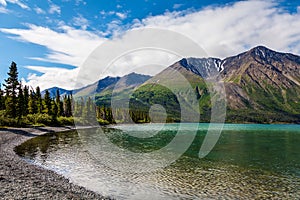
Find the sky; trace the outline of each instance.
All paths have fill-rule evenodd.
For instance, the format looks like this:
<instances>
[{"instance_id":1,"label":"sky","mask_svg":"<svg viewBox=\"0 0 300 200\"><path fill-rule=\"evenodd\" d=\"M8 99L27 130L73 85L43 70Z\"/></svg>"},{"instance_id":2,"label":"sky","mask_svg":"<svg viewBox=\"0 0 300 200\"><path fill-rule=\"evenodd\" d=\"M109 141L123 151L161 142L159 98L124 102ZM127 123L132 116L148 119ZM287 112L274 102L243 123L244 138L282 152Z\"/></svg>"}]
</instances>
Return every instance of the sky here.
<instances>
[{"instance_id":1,"label":"sky","mask_svg":"<svg viewBox=\"0 0 300 200\"><path fill-rule=\"evenodd\" d=\"M200 0L130 0L124 1L98 0L0 0L0 83L7 77L8 67L12 61L16 62L19 70L19 77L23 84L31 85L33 87L39 86L44 89L56 86L68 89L78 88L86 84L92 83L95 78L79 84L75 84L78 73L83 71L84 64L86 60L96 48L108 42L119 39L123 45L131 42L123 41L128 38L132 30L149 28L166 30L186 36L203 48L207 56L223 58L240 53L258 45L264 45L277 51L288 52L300 55L300 0L258 1L254 0L246 1L212 0L208 1ZM118 65L114 66L113 72L103 72L100 76L113 75L121 76L131 71L130 66L143 66L155 57L157 63L161 62L161 69L175 62L178 57L169 57L163 54L149 51L135 54L131 56L129 61L126 56L122 58ZM142 35L130 39L133 43L137 37L140 41L150 40L149 36L141 34ZM94 73L93 69L86 69L85 74ZM96 66L101 69L107 66ZM171 42L176 44L176 40Z\"/></svg>"}]
</instances>

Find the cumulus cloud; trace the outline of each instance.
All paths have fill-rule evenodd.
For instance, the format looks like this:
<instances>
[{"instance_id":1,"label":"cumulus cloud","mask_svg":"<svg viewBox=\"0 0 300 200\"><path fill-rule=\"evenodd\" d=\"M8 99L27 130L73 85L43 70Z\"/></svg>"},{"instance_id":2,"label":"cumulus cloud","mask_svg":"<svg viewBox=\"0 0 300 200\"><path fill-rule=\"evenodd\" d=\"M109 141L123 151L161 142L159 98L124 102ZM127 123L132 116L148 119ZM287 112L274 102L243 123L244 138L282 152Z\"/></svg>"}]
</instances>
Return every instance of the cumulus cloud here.
<instances>
[{"instance_id":1,"label":"cumulus cloud","mask_svg":"<svg viewBox=\"0 0 300 200\"><path fill-rule=\"evenodd\" d=\"M1 5L6 6L8 2L9 3L15 4L19 6L23 9L25 9L29 10L30 8L25 4L18 0L0 0L0 4L3 4Z\"/></svg>"},{"instance_id":2,"label":"cumulus cloud","mask_svg":"<svg viewBox=\"0 0 300 200\"><path fill-rule=\"evenodd\" d=\"M45 11L42 9L38 7L35 7L34 10L37 14L45 14Z\"/></svg>"},{"instance_id":3,"label":"cumulus cloud","mask_svg":"<svg viewBox=\"0 0 300 200\"><path fill-rule=\"evenodd\" d=\"M66 64L74 66L80 66L93 49L94 49L104 41L107 40L88 31L75 29L69 26L63 25L59 27L61 31L59 32L52 30L48 28L29 24L27 29L0 29L1 32L7 33L13 35L12 37L16 39L24 42L28 42L36 44L47 47L49 49L49 53L45 57L41 58L34 57L33 59L51 62Z\"/></svg>"},{"instance_id":4,"label":"cumulus cloud","mask_svg":"<svg viewBox=\"0 0 300 200\"><path fill-rule=\"evenodd\" d=\"M44 74L40 75L42 76L37 76L37 74L33 73L29 74L27 78L27 82L24 78L22 81L23 84L32 86L34 88L38 86L40 86L41 90L42 90L55 86L67 89L71 89L76 88L84 86L82 85L76 84L76 79L78 71L78 69L73 69L71 70L63 68L54 67L32 66L26 66L24 67Z\"/></svg>"},{"instance_id":5,"label":"cumulus cloud","mask_svg":"<svg viewBox=\"0 0 300 200\"><path fill-rule=\"evenodd\" d=\"M300 55L300 11L293 13L284 10L273 1L257 1L242 1L223 6L209 7L196 11L189 10L185 11L167 12L161 15L155 16L150 16L144 19L134 21L130 29L145 28L156 28L173 31L181 34L189 38L198 44L206 51L207 55L202 54L190 55L199 57L206 56L223 58L229 56L239 53L257 45L265 45L275 50L295 53ZM100 36L85 30L77 30L68 26L60 26L60 32L43 27L33 25L29 25L28 29L0 29L3 32L15 35L16 39L41 45L49 48L49 53L43 58L33 58L45 61L56 62L76 66L80 66L93 49L108 40ZM133 70L135 66L141 66L155 60L155 63L161 63L166 67L177 59L178 57L167 56L163 53L156 53L145 51L144 53L128 54L118 61L110 71L103 71L102 76L111 75L122 75ZM31 75L28 79L31 84L35 83L41 85L46 83L48 87L58 85L67 86L63 79L67 76L68 81L72 81L76 75L75 72L81 71L80 67L73 70L63 70L60 75L54 73L53 69L47 70L43 68L32 66L30 69L42 72L42 76ZM115 20L107 28L123 34L114 39L122 43L122 40L130 38L130 31L124 33L119 20ZM162 34L161 41L169 43L170 47L175 48L180 45L176 39L166 38L165 39ZM141 33L139 41L148 41L153 38L149 35L143 36ZM99 74L95 74L95 77L88 79L83 79L82 83L90 83L96 79ZM100 14L107 15L116 15L116 12L109 12L101 11ZM93 73L94 68L82 75L85 77ZM91 64L98 64L96 57ZM127 46L131 44L128 41L122 44ZM107 60L110 55L109 49L107 52ZM136 38L131 38L133 45ZM100 65L96 65L93 67L105 67ZM48 80L55 81L47 84Z\"/></svg>"},{"instance_id":6,"label":"cumulus cloud","mask_svg":"<svg viewBox=\"0 0 300 200\"><path fill-rule=\"evenodd\" d=\"M81 15L77 15L79 16L73 18L73 25L81 27L81 29L86 30L89 25L89 21Z\"/></svg>"},{"instance_id":7,"label":"cumulus cloud","mask_svg":"<svg viewBox=\"0 0 300 200\"><path fill-rule=\"evenodd\" d=\"M200 11L188 13L182 12L169 12L162 15L149 17L139 22L138 27L147 27L164 28L184 34L194 40L206 50L210 56L220 57L224 57L244 51L251 47L261 44L281 51L290 51L296 53L300 53L300 12L292 14L287 11L283 10L275 3L271 1L243 1L221 7L208 7Z\"/></svg>"},{"instance_id":8,"label":"cumulus cloud","mask_svg":"<svg viewBox=\"0 0 300 200\"><path fill-rule=\"evenodd\" d=\"M0 7L0 13L8 13L10 11L8 10L4 7Z\"/></svg>"},{"instance_id":9,"label":"cumulus cloud","mask_svg":"<svg viewBox=\"0 0 300 200\"><path fill-rule=\"evenodd\" d=\"M127 18L127 13L116 12L116 16L117 16L121 19L123 20Z\"/></svg>"},{"instance_id":10,"label":"cumulus cloud","mask_svg":"<svg viewBox=\"0 0 300 200\"><path fill-rule=\"evenodd\" d=\"M173 9L177 9L181 7L182 6L184 5L182 4L174 4L173 7Z\"/></svg>"},{"instance_id":11,"label":"cumulus cloud","mask_svg":"<svg viewBox=\"0 0 300 200\"><path fill-rule=\"evenodd\" d=\"M115 15L116 16L122 20L126 19L127 18L128 12L122 12L110 11L106 11L102 10L99 12L103 17Z\"/></svg>"},{"instance_id":12,"label":"cumulus cloud","mask_svg":"<svg viewBox=\"0 0 300 200\"><path fill-rule=\"evenodd\" d=\"M60 14L61 13L61 9L58 5L52 4L51 4L48 12L51 14L58 13L56 14Z\"/></svg>"},{"instance_id":13,"label":"cumulus cloud","mask_svg":"<svg viewBox=\"0 0 300 200\"><path fill-rule=\"evenodd\" d=\"M65 64L78 67L82 64L91 52L98 46L103 43L106 39L88 31L75 29L65 25L60 26L60 32L55 31L48 28L30 24L27 29L0 29L0 31L12 35L13 38L20 41L32 43L47 47L49 51L44 57L32 57L32 59L49 62ZM44 89L49 87L58 86L69 89L72 88L77 88L86 84L91 83L83 81L80 83L75 84L74 78L76 77L78 68L73 70L61 68L53 68L38 66L29 66L26 68L43 73L42 77L35 74L30 74L27 78L26 84L30 85L34 87L39 86Z\"/></svg>"}]
</instances>

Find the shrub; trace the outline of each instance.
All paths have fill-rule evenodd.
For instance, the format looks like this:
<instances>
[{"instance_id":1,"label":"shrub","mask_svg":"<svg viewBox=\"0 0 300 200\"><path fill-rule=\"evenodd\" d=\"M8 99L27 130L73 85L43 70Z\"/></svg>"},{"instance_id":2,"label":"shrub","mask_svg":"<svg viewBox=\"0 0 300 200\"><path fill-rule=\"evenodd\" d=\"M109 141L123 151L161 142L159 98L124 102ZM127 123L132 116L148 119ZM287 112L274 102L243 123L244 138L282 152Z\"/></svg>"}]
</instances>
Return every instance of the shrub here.
<instances>
[{"instance_id":1,"label":"shrub","mask_svg":"<svg viewBox=\"0 0 300 200\"><path fill-rule=\"evenodd\" d=\"M59 125L74 125L74 121L73 117L67 117L59 116L57 120Z\"/></svg>"},{"instance_id":2,"label":"shrub","mask_svg":"<svg viewBox=\"0 0 300 200\"><path fill-rule=\"evenodd\" d=\"M52 120L51 116L50 116L46 114L28 114L26 117L26 121L27 119L29 123L35 125L39 124L40 125L52 125Z\"/></svg>"}]
</instances>

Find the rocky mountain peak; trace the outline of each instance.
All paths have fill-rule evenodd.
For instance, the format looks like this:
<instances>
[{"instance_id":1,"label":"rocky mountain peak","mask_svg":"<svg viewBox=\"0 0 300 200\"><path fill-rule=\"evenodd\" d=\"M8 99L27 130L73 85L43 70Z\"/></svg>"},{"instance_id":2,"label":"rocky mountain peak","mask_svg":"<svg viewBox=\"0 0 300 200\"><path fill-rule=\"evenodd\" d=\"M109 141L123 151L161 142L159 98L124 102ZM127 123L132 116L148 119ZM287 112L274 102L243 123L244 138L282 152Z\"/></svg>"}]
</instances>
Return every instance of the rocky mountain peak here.
<instances>
[{"instance_id":1,"label":"rocky mountain peak","mask_svg":"<svg viewBox=\"0 0 300 200\"><path fill-rule=\"evenodd\" d=\"M179 61L179 64L188 70L206 79L207 78L215 76L219 74L219 72L223 70L222 60L217 58L195 58L191 57L189 58L183 58L183 59Z\"/></svg>"}]
</instances>

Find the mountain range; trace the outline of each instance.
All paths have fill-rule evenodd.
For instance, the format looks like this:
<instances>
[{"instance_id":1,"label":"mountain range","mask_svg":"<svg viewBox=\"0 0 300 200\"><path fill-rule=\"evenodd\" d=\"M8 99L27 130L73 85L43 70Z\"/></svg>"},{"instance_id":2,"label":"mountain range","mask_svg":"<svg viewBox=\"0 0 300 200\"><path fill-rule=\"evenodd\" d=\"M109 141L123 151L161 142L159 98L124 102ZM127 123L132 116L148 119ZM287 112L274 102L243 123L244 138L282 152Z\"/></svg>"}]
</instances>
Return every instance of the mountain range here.
<instances>
[{"instance_id":1,"label":"mountain range","mask_svg":"<svg viewBox=\"0 0 300 200\"><path fill-rule=\"evenodd\" d=\"M107 77L91 85L72 91L64 90L60 88L50 88L49 90L51 95L55 95L56 90L59 89L61 94L68 94L72 93L76 96L86 96L95 95L96 104L110 106L112 93L114 98L122 102L122 100L130 97L130 108L134 109L149 110L150 106L154 104L161 104L166 110L169 118L173 118L175 121L180 120L180 109L185 109L191 116L186 121L193 121L194 114L201 113L201 121L209 121L211 112L211 97L209 86L219 83L223 84L225 89L227 105L226 122L253 123L272 123L276 122L291 123L300 123L300 56L295 55L288 53L277 52L263 46L258 46L243 53L223 59L215 58L184 58L170 66L153 77L134 73L121 77ZM180 79L178 75L170 76L174 72L179 72L185 79ZM199 104L200 110L195 110L195 104ZM184 80L188 80L188 86Z\"/></svg>"}]
</instances>

